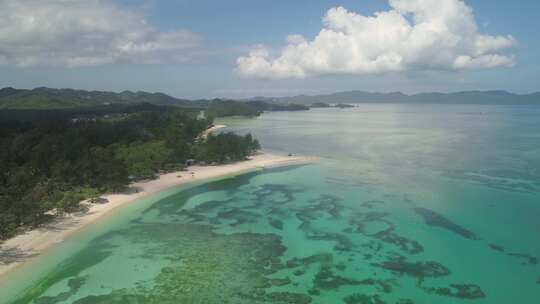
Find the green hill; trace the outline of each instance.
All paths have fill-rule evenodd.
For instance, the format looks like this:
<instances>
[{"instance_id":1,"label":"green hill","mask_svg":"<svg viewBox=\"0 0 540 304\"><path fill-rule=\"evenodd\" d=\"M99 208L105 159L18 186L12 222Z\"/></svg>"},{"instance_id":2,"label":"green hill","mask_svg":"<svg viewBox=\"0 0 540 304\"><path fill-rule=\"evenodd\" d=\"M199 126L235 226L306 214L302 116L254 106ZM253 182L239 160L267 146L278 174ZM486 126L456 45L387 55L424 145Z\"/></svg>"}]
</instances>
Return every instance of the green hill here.
<instances>
[{"instance_id":1,"label":"green hill","mask_svg":"<svg viewBox=\"0 0 540 304\"><path fill-rule=\"evenodd\" d=\"M23 89L6 88L0 89L0 109L65 109L83 107L91 107L115 104L135 104L148 103L156 105L163 105L185 107L197 107L204 106L192 101L172 97L162 93L156 93L124 91L120 93L101 91L92 91L69 89L57 89L41 87L29 90Z\"/></svg>"}]
</instances>

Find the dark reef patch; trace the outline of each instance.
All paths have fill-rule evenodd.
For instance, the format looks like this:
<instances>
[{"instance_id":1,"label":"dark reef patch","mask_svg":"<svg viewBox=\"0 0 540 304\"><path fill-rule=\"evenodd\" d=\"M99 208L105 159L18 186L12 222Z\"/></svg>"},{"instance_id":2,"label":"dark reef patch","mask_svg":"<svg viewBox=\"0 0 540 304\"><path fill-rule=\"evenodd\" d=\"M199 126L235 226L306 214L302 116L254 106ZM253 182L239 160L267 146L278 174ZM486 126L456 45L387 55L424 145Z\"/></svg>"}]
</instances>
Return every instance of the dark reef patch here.
<instances>
[{"instance_id":1,"label":"dark reef patch","mask_svg":"<svg viewBox=\"0 0 540 304\"><path fill-rule=\"evenodd\" d=\"M426 292L439 295L440 296L452 297L462 299L467 299L469 300L485 298L486 296L485 294L479 286L474 284L451 284L450 287L436 288L429 288L425 287L423 288Z\"/></svg>"},{"instance_id":2,"label":"dark reef patch","mask_svg":"<svg viewBox=\"0 0 540 304\"><path fill-rule=\"evenodd\" d=\"M492 250L500 252L504 252L505 250L506 249L502 246L496 244L492 244L492 243L488 245Z\"/></svg>"},{"instance_id":3,"label":"dark reef patch","mask_svg":"<svg viewBox=\"0 0 540 304\"><path fill-rule=\"evenodd\" d=\"M316 275L313 280L313 290L331 290L340 288L342 286L357 286L361 285L376 286L379 291L386 293L391 293L393 288L389 282L385 280L378 280L370 278L359 280L336 275L329 266L322 266Z\"/></svg>"},{"instance_id":4,"label":"dark reef patch","mask_svg":"<svg viewBox=\"0 0 540 304\"><path fill-rule=\"evenodd\" d=\"M270 279L270 284L274 286L283 286L288 285L292 282L291 281L288 277L286 278L282 278L284 279L278 278L274 279Z\"/></svg>"},{"instance_id":5,"label":"dark reef patch","mask_svg":"<svg viewBox=\"0 0 540 304\"><path fill-rule=\"evenodd\" d=\"M259 207L265 204L286 204L294 201L294 193L299 192L301 190L296 190L286 185L280 184L266 184L259 186L259 189L251 193L256 197L252 200L254 203L254 207ZM280 196L280 199L276 199L275 196Z\"/></svg>"},{"instance_id":6,"label":"dark reef patch","mask_svg":"<svg viewBox=\"0 0 540 304\"><path fill-rule=\"evenodd\" d=\"M178 212L177 211L177 215L183 216L189 224L190 223L199 223L208 222L210 221L205 215L201 214L188 210L182 210Z\"/></svg>"},{"instance_id":7,"label":"dark reef patch","mask_svg":"<svg viewBox=\"0 0 540 304\"><path fill-rule=\"evenodd\" d=\"M539 261L540 260L536 257L528 254L518 253L507 253L508 256L519 258L524 260L523 265L528 265L526 264L533 265L537 265ZM502 246L494 244L489 244L489 246L492 250L504 253L506 249Z\"/></svg>"},{"instance_id":8,"label":"dark reef patch","mask_svg":"<svg viewBox=\"0 0 540 304\"><path fill-rule=\"evenodd\" d=\"M40 297L34 300L34 304L53 304L63 302L68 300L71 296L75 295L82 286L86 281L86 277L76 277L68 280L68 286L69 290L65 292L62 292L55 296L46 296Z\"/></svg>"},{"instance_id":9,"label":"dark reef patch","mask_svg":"<svg viewBox=\"0 0 540 304\"><path fill-rule=\"evenodd\" d=\"M214 219L218 223L224 220L233 221L235 222L228 224L231 226L235 226L247 223L252 223L252 224L256 223L261 216L256 213L243 210L239 208L233 208L226 211L220 211Z\"/></svg>"},{"instance_id":10,"label":"dark reef patch","mask_svg":"<svg viewBox=\"0 0 540 304\"><path fill-rule=\"evenodd\" d=\"M508 253L509 257L510 256L521 258L526 260L528 264L533 265L539 264L538 263L538 258L527 254L517 253ZM525 266L525 263L524 264Z\"/></svg>"},{"instance_id":11,"label":"dark reef patch","mask_svg":"<svg viewBox=\"0 0 540 304\"><path fill-rule=\"evenodd\" d=\"M284 222L280 220L272 218L269 218L268 221L270 225L271 226L276 229L281 230L283 230Z\"/></svg>"},{"instance_id":12,"label":"dark reef patch","mask_svg":"<svg viewBox=\"0 0 540 304\"><path fill-rule=\"evenodd\" d=\"M509 170L502 171L500 170L486 170L479 172L473 172L462 170L449 170L442 173L442 175L450 178L457 179L480 184L491 188L517 193L534 193L540 191L540 186L532 182L539 179L538 175L532 173L524 174L524 172L513 172Z\"/></svg>"},{"instance_id":13,"label":"dark reef patch","mask_svg":"<svg viewBox=\"0 0 540 304\"><path fill-rule=\"evenodd\" d=\"M308 295L299 293L283 292L273 292L265 295L264 300L268 303L291 304L308 304L312 302L312 298Z\"/></svg>"},{"instance_id":14,"label":"dark reef patch","mask_svg":"<svg viewBox=\"0 0 540 304\"><path fill-rule=\"evenodd\" d=\"M369 201L363 202L363 203L359 205L361 206L368 209L373 209L375 206L384 204L384 201L378 200L371 200Z\"/></svg>"},{"instance_id":15,"label":"dark reef patch","mask_svg":"<svg viewBox=\"0 0 540 304\"><path fill-rule=\"evenodd\" d=\"M340 262L336 264L335 267L337 270L341 271L345 271L347 267L348 266L344 263L342 262Z\"/></svg>"},{"instance_id":16,"label":"dark reef patch","mask_svg":"<svg viewBox=\"0 0 540 304\"><path fill-rule=\"evenodd\" d=\"M388 303L381 299L379 295L368 295L356 293L351 295L344 298L343 302L347 304L385 304Z\"/></svg>"},{"instance_id":17,"label":"dark reef patch","mask_svg":"<svg viewBox=\"0 0 540 304\"><path fill-rule=\"evenodd\" d=\"M186 219L188 223L208 223L219 224L219 220L216 218L210 218L206 215L210 212L227 207L229 203L233 202L234 200L233 198L225 200L213 200L204 202L190 209L183 209L176 211L174 215L178 215ZM165 214L164 217L169 215Z\"/></svg>"},{"instance_id":18,"label":"dark reef patch","mask_svg":"<svg viewBox=\"0 0 540 304\"><path fill-rule=\"evenodd\" d=\"M417 254L423 252L424 250L423 246L415 240L411 240L404 237L398 235L393 232L394 228L392 226L392 229L379 232L373 236L384 242L392 244L398 246L401 250L410 254Z\"/></svg>"},{"instance_id":19,"label":"dark reef patch","mask_svg":"<svg viewBox=\"0 0 540 304\"><path fill-rule=\"evenodd\" d=\"M409 254L417 254L424 251L424 247L417 241L406 238L395 233L396 228L395 224L384 218L389 214L385 212L369 212L367 213L357 213L354 217L350 218L349 223L355 227L357 232L364 234L366 236L371 237L386 243L395 245L403 251ZM388 228L378 232L370 234L365 232L365 225L370 222L377 222L384 223Z\"/></svg>"},{"instance_id":20,"label":"dark reef patch","mask_svg":"<svg viewBox=\"0 0 540 304\"><path fill-rule=\"evenodd\" d=\"M230 196L241 187L249 184L252 178L262 173L255 171L238 176L224 179L188 188L178 193L164 199L163 199L149 207L143 212L143 215L152 211L158 210L159 214L165 216L173 214L176 214L183 209L185 202L187 202L189 198L208 192L215 191L226 191ZM194 211L196 213L205 211L203 209L209 207L211 205L215 206L217 202L211 202L210 204ZM229 202L232 200L223 201L223 203Z\"/></svg>"},{"instance_id":21,"label":"dark reef patch","mask_svg":"<svg viewBox=\"0 0 540 304\"><path fill-rule=\"evenodd\" d=\"M324 232L316 231L306 232L306 237L311 240L317 240L332 241L337 242L333 249L340 252L345 251L351 251L354 245L348 237L344 235L337 233Z\"/></svg>"},{"instance_id":22,"label":"dark reef patch","mask_svg":"<svg viewBox=\"0 0 540 304\"><path fill-rule=\"evenodd\" d=\"M434 278L451 275L451 271L443 265L437 262L432 261L422 262L407 262L406 258L401 256L397 256L392 258L388 261L378 264L376 263L371 265L383 268L392 272L400 275L405 274L413 277L422 278L429 277Z\"/></svg>"},{"instance_id":23,"label":"dark reef patch","mask_svg":"<svg viewBox=\"0 0 540 304\"><path fill-rule=\"evenodd\" d=\"M206 213L210 212L227 204L234 201L233 199L229 199L227 200L220 200L222 201L217 200L207 201L196 206L192 209L191 210L192 212L201 213Z\"/></svg>"},{"instance_id":24,"label":"dark reef patch","mask_svg":"<svg viewBox=\"0 0 540 304\"><path fill-rule=\"evenodd\" d=\"M321 241L332 241L336 243L334 249L341 252L346 251L351 251L354 245L350 239L345 235L340 233L321 231L312 227L312 221L319 219L326 214L330 216L330 218L335 219L336 217L340 217L341 206L337 202L338 198L327 196L321 196L317 201L317 205L308 205L307 207L300 209L295 209L295 215L301 222L298 228L303 231L307 239Z\"/></svg>"},{"instance_id":25,"label":"dark reef patch","mask_svg":"<svg viewBox=\"0 0 540 304\"><path fill-rule=\"evenodd\" d=\"M415 302L411 299L401 299L397 301L396 304L415 304Z\"/></svg>"},{"instance_id":26,"label":"dark reef patch","mask_svg":"<svg viewBox=\"0 0 540 304\"><path fill-rule=\"evenodd\" d=\"M150 297L142 295L131 295L113 292L107 295L93 296L87 296L72 303L75 304L115 304L136 303L146 303L150 302Z\"/></svg>"},{"instance_id":27,"label":"dark reef patch","mask_svg":"<svg viewBox=\"0 0 540 304\"><path fill-rule=\"evenodd\" d=\"M316 274L313 280L314 288L316 289L329 290L336 289L344 285L360 285L365 284L370 285L374 284L370 281L366 280L362 281L344 277L337 275L333 273L330 267L326 266L320 268L319 272Z\"/></svg>"},{"instance_id":28,"label":"dark reef patch","mask_svg":"<svg viewBox=\"0 0 540 304\"><path fill-rule=\"evenodd\" d=\"M415 212L424 218L427 225L443 228L453 232L464 237L468 239L474 240L478 240L480 239L472 232L463 227L460 226L434 211L424 208L414 208Z\"/></svg>"},{"instance_id":29,"label":"dark reef patch","mask_svg":"<svg viewBox=\"0 0 540 304\"><path fill-rule=\"evenodd\" d=\"M332 265L333 261L333 255L329 253L323 253L315 255L314 255L302 258L295 257L295 258L289 260L285 263L285 267L289 268L306 267L312 264L319 264L323 266L327 266Z\"/></svg>"},{"instance_id":30,"label":"dark reef patch","mask_svg":"<svg viewBox=\"0 0 540 304\"><path fill-rule=\"evenodd\" d=\"M336 196L326 194L318 196L319 197L310 201L310 206L306 209L313 210L321 212L325 212L331 216L332 218L336 219L341 217L341 213L343 209L343 205L340 203L342 199Z\"/></svg>"},{"instance_id":31,"label":"dark reef patch","mask_svg":"<svg viewBox=\"0 0 540 304\"><path fill-rule=\"evenodd\" d=\"M315 199L310 200L308 205L299 208L295 208L296 216L302 223L300 229L307 228L312 221L322 218L326 215L332 219L337 219L341 217L341 213L343 209L343 205L339 202L342 200L338 197L330 195L321 195Z\"/></svg>"}]
</instances>

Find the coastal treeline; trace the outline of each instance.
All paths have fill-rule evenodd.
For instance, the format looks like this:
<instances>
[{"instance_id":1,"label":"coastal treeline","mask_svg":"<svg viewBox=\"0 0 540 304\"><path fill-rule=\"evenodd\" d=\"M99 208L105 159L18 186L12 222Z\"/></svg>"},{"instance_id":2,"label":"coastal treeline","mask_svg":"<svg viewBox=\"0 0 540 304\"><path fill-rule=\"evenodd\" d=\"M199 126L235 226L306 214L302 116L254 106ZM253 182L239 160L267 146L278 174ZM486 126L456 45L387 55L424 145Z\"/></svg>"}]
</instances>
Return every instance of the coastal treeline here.
<instances>
[{"instance_id":1,"label":"coastal treeline","mask_svg":"<svg viewBox=\"0 0 540 304\"><path fill-rule=\"evenodd\" d=\"M228 133L201 137L201 133L212 125L212 120L199 117L199 112L173 107L155 107L144 111L78 118L60 119L53 115L51 119L42 119L31 121L0 121L0 240L12 236L19 227L36 227L57 214L78 210L82 199L93 198L102 193L121 191L133 180L154 178L157 173L182 169L188 160L210 163L221 163L242 160L260 148L258 141L252 138L250 134L244 136Z\"/></svg>"},{"instance_id":2,"label":"coastal treeline","mask_svg":"<svg viewBox=\"0 0 540 304\"><path fill-rule=\"evenodd\" d=\"M209 103L206 112L209 117L218 117L241 116L245 116L252 117L259 116L263 113L264 109L252 105L246 102L242 102L230 100L224 100L216 99Z\"/></svg>"},{"instance_id":3,"label":"coastal treeline","mask_svg":"<svg viewBox=\"0 0 540 304\"><path fill-rule=\"evenodd\" d=\"M308 106L297 104L281 104L262 101L249 101L245 102L232 100L227 100L215 99L209 103L206 111L210 117L246 116L253 117L261 115L264 111L305 111L310 110Z\"/></svg>"}]
</instances>

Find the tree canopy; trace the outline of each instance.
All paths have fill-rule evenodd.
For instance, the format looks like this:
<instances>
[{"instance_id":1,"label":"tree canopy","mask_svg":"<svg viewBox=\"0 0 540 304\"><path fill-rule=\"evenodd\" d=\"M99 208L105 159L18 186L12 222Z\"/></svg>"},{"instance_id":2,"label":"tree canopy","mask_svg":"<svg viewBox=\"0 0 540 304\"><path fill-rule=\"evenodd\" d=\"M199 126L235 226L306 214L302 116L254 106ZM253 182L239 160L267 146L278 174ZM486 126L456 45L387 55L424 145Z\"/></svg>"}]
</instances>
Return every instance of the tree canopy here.
<instances>
[{"instance_id":1,"label":"tree canopy","mask_svg":"<svg viewBox=\"0 0 540 304\"><path fill-rule=\"evenodd\" d=\"M55 209L57 213L70 212L77 209L81 200L94 197L102 193L120 191L132 180L152 178L162 171L168 171L182 168L188 159L218 163L242 160L260 148L259 143L250 134L243 136L227 133L208 136L206 140L201 140L200 134L212 125L211 119L199 118L198 112L176 108L155 107L136 112L93 115L77 117L52 115L47 119L39 119L31 121L0 121L0 240L12 236L17 228L23 226L35 227L47 220L51 210Z\"/></svg>"}]
</instances>

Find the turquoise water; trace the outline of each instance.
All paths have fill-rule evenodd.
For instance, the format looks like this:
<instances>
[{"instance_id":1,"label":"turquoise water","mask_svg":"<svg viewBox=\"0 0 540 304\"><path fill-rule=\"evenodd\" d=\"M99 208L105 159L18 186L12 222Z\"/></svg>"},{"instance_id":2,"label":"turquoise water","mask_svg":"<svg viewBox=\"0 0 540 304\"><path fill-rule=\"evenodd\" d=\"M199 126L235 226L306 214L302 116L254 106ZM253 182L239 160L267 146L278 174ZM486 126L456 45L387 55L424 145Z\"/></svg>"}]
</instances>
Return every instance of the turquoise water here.
<instances>
[{"instance_id":1,"label":"turquoise water","mask_svg":"<svg viewBox=\"0 0 540 304\"><path fill-rule=\"evenodd\" d=\"M265 150L318 156L322 159L316 164L267 170L166 192L138 203L69 240L19 271L10 281L0 283L0 303L376 303L539 303L540 296L540 108L491 106L364 105L350 110L324 109L293 113L270 113L255 119L231 119L223 121L233 130L242 133L250 131L261 141Z\"/></svg>"}]
</instances>

